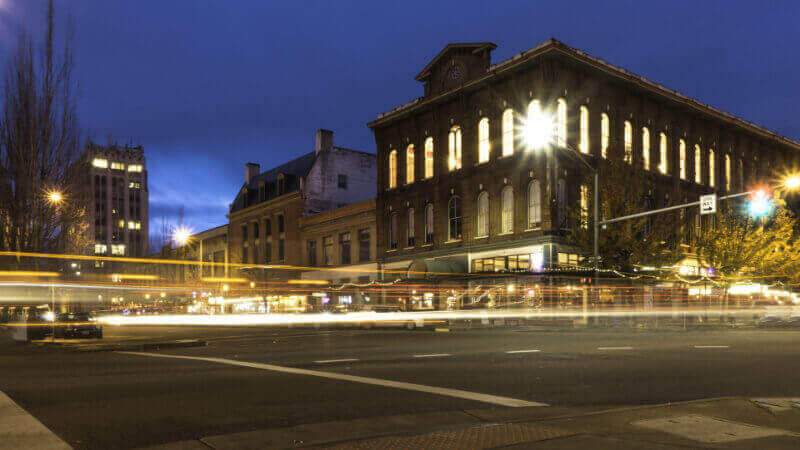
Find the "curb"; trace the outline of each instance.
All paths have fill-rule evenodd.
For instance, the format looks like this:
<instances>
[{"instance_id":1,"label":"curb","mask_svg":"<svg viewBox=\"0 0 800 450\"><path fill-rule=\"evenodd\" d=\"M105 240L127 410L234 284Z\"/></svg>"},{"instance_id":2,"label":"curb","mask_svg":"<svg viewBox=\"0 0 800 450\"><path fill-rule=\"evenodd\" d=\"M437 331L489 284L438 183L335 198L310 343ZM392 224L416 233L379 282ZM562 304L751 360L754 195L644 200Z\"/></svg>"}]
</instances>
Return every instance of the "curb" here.
<instances>
[{"instance_id":1,"label":"curb","mask_svg":"<svg viewBox=\"0 0 800 450\"><path fill-rule=\"evenodd\" d=\"M90 344L70 343L64 344L40 343L39 345L54 347L60 347L66 350L76 352L94 352L117 351L144 351L177 348L198 347L207 346L207 341L196 339L185 339L183 340L160 342L136 343L104 344Z\"/></svg>"}]
</instances>

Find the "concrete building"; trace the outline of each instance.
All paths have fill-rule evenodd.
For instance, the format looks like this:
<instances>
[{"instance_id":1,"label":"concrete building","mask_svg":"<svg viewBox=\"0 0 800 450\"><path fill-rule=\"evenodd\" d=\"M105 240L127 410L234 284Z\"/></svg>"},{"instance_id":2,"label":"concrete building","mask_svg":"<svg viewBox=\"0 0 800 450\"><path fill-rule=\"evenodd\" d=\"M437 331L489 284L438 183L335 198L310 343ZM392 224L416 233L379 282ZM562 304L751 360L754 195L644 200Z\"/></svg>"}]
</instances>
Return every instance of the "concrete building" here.
<instances>
[{"instance_id":1,"label":"concrete building","mask_svg":"<svg viewBox=\"0 0 800 450\"><path fill-rule=\"evenodd\" d=\"M373 154L334 146L332 130L317 130L314 150L286 163L263 172L258 164L248 163L245 168L245 180L230 208L229 219L229 260L237 264L270 265L273 269L253 268L248 274L249 278L261 280L282 280L299 277L300 272L292 267L303 265L306 251L300 224L302 218L374 198L376 186L376 160Z\"/></svg>"},{"instance_id":2,"label":"concrete building","mask_svg":"<svg viewBox=\"0 0 800 450\"><path fill-rule=\"evenodd\" d=\"M100 256L119 256L144 257L148 255L149 198L146 164L143 146L97 145L90 142L78 163L86 168L85 188L90 204L86 219L89 223L90 233L94 240L88 253ZM103 262L98 260L96 267L103 267Z\"/></svg>"},{"instance_id":3,"label":"concrete building","mask_svg":"<svg viewBox=\"0 0 800 450\"><path fill-rule=\"evenodd\" d=\"M576 149L605 177L619 177L608 169L610 159L624 161L633 170L641 170L652 182L653 208L666 204L670 198L697 200L699 194L736 192L798 165L800 144L554 40L550 40L498 63L491 63L492 42L449 44L415 77L425 86L423 96L380 115L367 125L374 131L378 160L378 190L376 206L378 260L385 269L426 273L532 272L577 264L582 256L573 243L565 219L568 208L588 207L587 170L565 147ZM527 118L550 115L554 123L556 141L537 152L522 135ZM687 212L686 222L696 221L697 208Z\"/></svg>"}]
</instances>

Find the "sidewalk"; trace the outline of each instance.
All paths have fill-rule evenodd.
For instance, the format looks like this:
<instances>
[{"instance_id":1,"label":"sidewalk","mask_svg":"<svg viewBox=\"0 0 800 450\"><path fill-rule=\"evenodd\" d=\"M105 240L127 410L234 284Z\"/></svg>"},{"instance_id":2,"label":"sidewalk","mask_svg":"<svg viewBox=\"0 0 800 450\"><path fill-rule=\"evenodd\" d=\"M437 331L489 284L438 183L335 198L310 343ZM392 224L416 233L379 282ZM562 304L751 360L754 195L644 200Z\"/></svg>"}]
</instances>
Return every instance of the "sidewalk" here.
<instances>
[{"instance_id":1,"label":"sidewalk","mask_svg":"<svg viewBox=\"0 0 800 450\"><path fill-rule=\"evenodd\" d=\"M800 448L800 403L800 399L767 399L722 398L662 405L634 407L592 412L591 408L501 408L382 417L303 425L293 427L205 437L197 440L177 442L148 448L153 450L297 448L373 449L413 449L422 448L455 449L525 448L540 449L643 449L709 448L744 449L756 448L765 449Z\"/></svg>"},{"instance_id":2,"label":"sidewalk","mask_svg":"<svg viewBox=\"0 0 800 450\"><path fill-rule=\"evenodd\" d=\"M72 448L41 423L2 392L0 392L0 450L22 449L35 450L64 450Z\"/></svg>"}]
</instances>

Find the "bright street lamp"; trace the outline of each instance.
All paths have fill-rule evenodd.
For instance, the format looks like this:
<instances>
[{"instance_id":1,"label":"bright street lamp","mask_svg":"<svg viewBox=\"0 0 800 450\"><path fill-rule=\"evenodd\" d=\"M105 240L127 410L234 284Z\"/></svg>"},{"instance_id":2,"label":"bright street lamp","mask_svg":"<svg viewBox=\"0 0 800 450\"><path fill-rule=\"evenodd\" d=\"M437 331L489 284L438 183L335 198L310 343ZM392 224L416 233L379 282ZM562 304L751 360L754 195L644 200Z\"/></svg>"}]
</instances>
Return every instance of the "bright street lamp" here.
<instances>
[{"instance_id":1,"label":"bright street lamp","mask_svg":"<svg viewBox=\"0 0 800 450\"><path fill-rule=\"evenodd\" d=\"M190 240L191 234L188 228L181 226L174 231L173 235L173 239L178 245L183 246L187 244Z\"/></svg>"},{"instance_id":2,"label":"bright street lamp","mask_svg":"<svg viewBox=\"0 0 800 450\"><path fill-rule=\"evenodd\" d=\"M754 217L760 217L766 215L771 211L772 205L764 191L760 190L755 193L753 198L748 202L747 208L748 214Z\"/></svg>"},{"instance_id":3,"label":"bright street lamp","mask_svg":"<svg viewBox=\"0 0 800 450\"><path fill-rule=\"evenodd\" d=\"M57 191L52 191L47 194L47 198L49 202L56 204L60 203L63 199L63 197L61 193Z\"/></svg>"},{"instance_id":4,"label":"bright street lamp","mask_svg":"<svg viewBox=\"0 0 800 450\"><path fill-rule=\"evenodd\" d=\"M797 190L800 186L800 174L794 174L786 177L783 181L783 186L790 190Z\"/></svg>"},{"instance_id":5,"label":"bright street lamp","mask_svg":"<svg viewBox=\"0 0 800 450\"><path fill-rule=\"evenodd\" d=\"M534 150L543 148L554 140L554 123L552 119L539 110L534 110L525 120L523 126L523 138L528 148Z\"/></svg>"}]
</instances>

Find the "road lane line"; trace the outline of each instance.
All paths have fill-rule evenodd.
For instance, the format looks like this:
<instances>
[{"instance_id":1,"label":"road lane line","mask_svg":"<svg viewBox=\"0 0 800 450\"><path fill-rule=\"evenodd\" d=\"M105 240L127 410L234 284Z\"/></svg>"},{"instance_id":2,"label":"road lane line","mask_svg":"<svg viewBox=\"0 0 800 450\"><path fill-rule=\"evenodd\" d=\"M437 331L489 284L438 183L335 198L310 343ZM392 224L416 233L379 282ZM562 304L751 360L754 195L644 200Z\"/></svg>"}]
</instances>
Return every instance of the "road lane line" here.
<instances>
[{"instance_id":1,"label":"road lane line","mask_svg":"<svg viewBox=\"0 0 800 450\"><path fill-rule=\"evenodd\" d=\"M609 351L620 350L632 350L635 348L628 346L623 346L619 347L599 347L596 349L605 351L605 350Z\"/></svg>"},{"instance_id":2,"label":"road lane line","mask_svg":"<svg viewBox=\"0 0 800 450\"><path fill-rule=\"evenodd\" d=\"M540 352L540 350L538 349L531 349L527 350L519 350L507 351L504 353L510 354L529 353L533 353Z\"/></svg>"},{"instance_id":3,"label":"road lane line","mask_svg":"<svg viewBox=\"0 0 800 450\"><path fill-rule=\"evenodd\" d=\"M725 349L730 347L727 345L694 345L695 350L696 349Z\"/></svg>"},{"instance_id":4,"label":"road lane line","mask_svg":"<svg viewBox=\"0 0 800 450\"><path fill-rule=\"evenodd\" d=\"M118 352L124 354L162 358L194 360L252 368L299 375L305 375L386 387L421 392L511 407L549 406L548 404L473 392L456 389L446 388L396 381L329 372L241 361L220 358L187 356L142 352Z\"/></svg>"},{"instance_id":5,"label":"road lane line","mask_svg":"<svg viewBox=\"0 0 800 450\"><path fill-rule=\"evenodd\" d=\"M423 354L413 355L414 358L423 358L440 357L444 357L451 356L451 354L444 353L441 353L437 354Z\"/></svg>"},{"instance_id":6,"label":"road lane line","mask_svg":"<svg viewBox=\"0 0 800 450\"><path fill-rule=\"evenodd\" d=\"M322 360L317 360L313 362L316 363L323 364L327 363L331 363L346 362L358 361L360 359L354 358L344 358L346 359L342 359Z\"/></svg>"}]
</instances>

